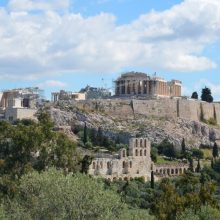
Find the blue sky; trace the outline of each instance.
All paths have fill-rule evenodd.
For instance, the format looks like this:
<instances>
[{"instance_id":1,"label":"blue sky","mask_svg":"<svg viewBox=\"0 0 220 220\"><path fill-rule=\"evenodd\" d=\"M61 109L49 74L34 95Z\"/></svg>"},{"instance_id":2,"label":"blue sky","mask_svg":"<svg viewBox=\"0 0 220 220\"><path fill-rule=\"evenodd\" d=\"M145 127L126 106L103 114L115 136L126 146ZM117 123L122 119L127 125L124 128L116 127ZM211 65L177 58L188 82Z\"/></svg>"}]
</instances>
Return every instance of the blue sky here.
<instances>
[{"instance_id":1,"label":"blue sky","mask_svg":"<svg viewBox=\"0 0 220 220\"><path fill-rule=\"evenodd\" d=\"M177 0L87 0L11 0L0 0L0 89L33 86L41 86L45 91L45 95L50 99L50 92L62 89L73 91L77 91L88 84L92 86L104 86L108 88L113 88L112 81L125 71L141 71L151 74L155 72L168 80L177 78L183 82L183 95L189 95L195 90L199 92L205 86L210 87L216 100L220 100L220 41L220 0L187 0L183 1Z\"/></svg>"}]
</instances>

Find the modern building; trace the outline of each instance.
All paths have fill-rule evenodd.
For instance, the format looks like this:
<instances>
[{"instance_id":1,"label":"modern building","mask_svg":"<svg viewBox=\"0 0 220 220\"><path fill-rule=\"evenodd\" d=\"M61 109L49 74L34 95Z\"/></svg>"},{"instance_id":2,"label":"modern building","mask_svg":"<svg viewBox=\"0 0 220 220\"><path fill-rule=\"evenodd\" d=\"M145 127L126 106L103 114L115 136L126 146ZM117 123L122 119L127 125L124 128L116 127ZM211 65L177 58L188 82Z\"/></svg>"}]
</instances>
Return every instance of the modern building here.
<instances>
[{"instance_id":1,"label":"modern building","mask_svg":"<svg viewBox=\"0 0 220 220\"><path fill-rule=\"evenodd\" d=\"M55 102L63 100L76 100L74 101L84 100L86 99L86 95L85 93L81 93L71 92L63 90L60 90L60 92L54 92L51 94L52 96L51 98L52 102Z\"/></svg>"},{"instance_id":2,"label":"modern building","mask_svg":"<svg viewBox=\"0 0 220 220\"><path fill-rule=\"evenodd\" d=\"M152 77L144 73L136 72L127 72L129 73L122 74L115 82L115 95L121 97L138 96L142 96L151 98L158 97L180 97L181 95L181 89L182 85L181 81L177 80L166 81L165 79L158 77L154 76Z\"/></svg>"},{"instance_id":3,"label":"modern building","mask_svg":"<svg viewBox=\"0 0 220 220\"><path fill-rule=\"evenodd\" d=\"M10 121L14 121L20 119L35 119L35 114L37 110L37 109L41 104L43 99L43 95L41 94L44 92L37 87L32 87L34 88L23 88L8 90L6 90L0 93L0 109L3 116L2 119L5 119Z\"/></svg>"}]
</instances>

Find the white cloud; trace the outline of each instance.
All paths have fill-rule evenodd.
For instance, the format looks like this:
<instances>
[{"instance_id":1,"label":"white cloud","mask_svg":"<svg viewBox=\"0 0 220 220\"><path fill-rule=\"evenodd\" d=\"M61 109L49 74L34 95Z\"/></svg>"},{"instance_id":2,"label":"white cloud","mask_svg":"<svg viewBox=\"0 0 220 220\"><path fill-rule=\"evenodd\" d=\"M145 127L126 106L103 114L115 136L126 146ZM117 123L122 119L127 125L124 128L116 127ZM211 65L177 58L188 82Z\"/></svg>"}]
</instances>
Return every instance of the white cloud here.
<instances>
[{"instance_id":1,"label":"white cloud","mask_svg":"<svg viewBox=\"0 0 220 220\"><path fill-rule=\"evenodd\" d=\"M184 72L197 71L205 70L215 68L216 64L209 58L204 56L203 52L205 48L218 41L220 37L220 0L186 0L180 4L162 12L151 12L141 16L131 23L124 25L116 25L114 15L104 13L86 18L78 14L71 13L67 11L60 13L60 10L68 9L69 4L69 0L51 0L47 1L39 0L10 0L7 9L0 9L0 78L20 78L32 79L46 74L92 72L90 73L99 72L105 73L119 71L124 68L131 68L135 69L139 67L149 68L157 70ZM41 13L32 13L33 10L42 10Z\"/></svg>"},{"instance_id":2,"label":"white cloud","mask_svg":"<svg viewBox=\"0 0 220 220\"><path fill-rule=\"evenodd\" d=\"M8 6L11 11L24 11L43 10L61 10L66 9L68 8L70 4L70 0L10 0Z\"/></svg>"},{"instance_id":3,"label":"white cloud","mask_svg":"<svg viewBox=\"0 0 220 220\"><path fill-rule=\"evenodd\" d=\"M53 88L54 87L63 88L67 86L67 84L63 82L55 80L49 80L45 82L39 84L38 87L43 88L48 87L52 87Z\"/></svg>"}]
</instances>

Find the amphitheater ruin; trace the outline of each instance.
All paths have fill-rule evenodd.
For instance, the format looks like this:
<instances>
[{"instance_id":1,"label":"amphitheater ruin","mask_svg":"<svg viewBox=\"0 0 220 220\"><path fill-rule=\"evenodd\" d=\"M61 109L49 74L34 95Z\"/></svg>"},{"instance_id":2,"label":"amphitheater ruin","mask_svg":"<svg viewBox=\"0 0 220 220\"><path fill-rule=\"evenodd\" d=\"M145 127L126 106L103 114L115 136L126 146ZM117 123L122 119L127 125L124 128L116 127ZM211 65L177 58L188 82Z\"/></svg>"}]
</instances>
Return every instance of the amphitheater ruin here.
<instances>
[{"instance_id":1,"label":"amphitheater ruin","mask_svg":"<svg viewBox=\"0 0 220 220\"><path fill-rule=\"evenodd\" d=\"M151 148L151 144L149 140L145 138L131 138L129 141L129 147L128 151L124 148L120 150L118 154L114 155L104 155L95 157L91 164L89 168L89 174L93 176L100 177L107 179L111 181L116 180L130 180L134 178L142 177L145 181L149 181L151 177L151 172L153 171L155 175L156 180L162 177L167 177L179 175L183 174L189 167L188 163L166 164L160 165L154 164L151 158L150 154Z\"/></svg>"}]
</instances>

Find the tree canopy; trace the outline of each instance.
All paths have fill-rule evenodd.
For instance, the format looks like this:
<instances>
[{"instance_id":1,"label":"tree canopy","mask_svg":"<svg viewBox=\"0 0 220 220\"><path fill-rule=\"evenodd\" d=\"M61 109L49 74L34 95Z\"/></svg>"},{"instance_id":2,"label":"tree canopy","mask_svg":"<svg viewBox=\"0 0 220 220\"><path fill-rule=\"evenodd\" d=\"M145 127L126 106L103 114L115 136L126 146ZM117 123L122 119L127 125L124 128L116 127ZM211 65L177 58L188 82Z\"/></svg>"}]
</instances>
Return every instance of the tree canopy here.
<instances>
[{"instance_id":1,"label":"tree canopy","mask_svg":"<svg viewBox=\"0 0 220 220\"><path fill-rule=\"evenodd\" d=\"M205 101L210 103L213 102L213 99L211 91L209 88L206 87L202 89L202 93L201 98L202 101Z\"/></svg>"}]
</instances>

